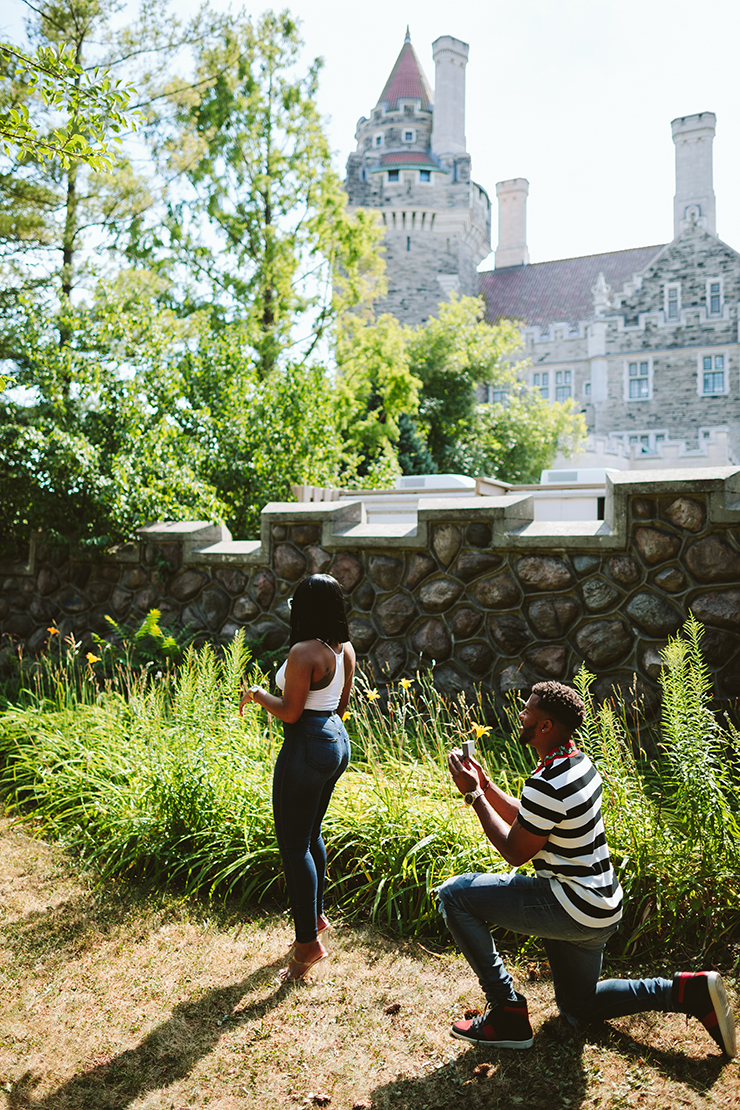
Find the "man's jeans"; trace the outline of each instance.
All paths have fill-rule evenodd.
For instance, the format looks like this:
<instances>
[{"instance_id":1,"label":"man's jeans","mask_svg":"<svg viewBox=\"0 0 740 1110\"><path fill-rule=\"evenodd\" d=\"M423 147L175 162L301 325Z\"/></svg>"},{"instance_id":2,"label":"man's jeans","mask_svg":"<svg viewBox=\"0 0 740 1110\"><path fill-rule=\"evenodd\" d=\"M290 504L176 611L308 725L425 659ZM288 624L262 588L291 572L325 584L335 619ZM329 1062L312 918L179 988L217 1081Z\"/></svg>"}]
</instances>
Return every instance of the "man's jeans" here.
<instances>
[{"instance_id":1,"label":"man's jeans","mask_svg":"<svg viewBox=\"0 0 740 1110\"><path fill-rule=\"evenodd\" d=\"M491 1007L516 998L511 977L505 969L490 932L490 926L494 925L516 933L542 938L552 972L556 1002L560 1011L573 1025L584 1026L590 1022L647 1011L666 1011L670 1009L672 981L661 978L599 981L604 945L616 931L617 925L602 929L586 927L575 921L556 898L547 879L517 874L470 873L452 878L437 889L440 909L451 933L476 975Z\"/></svg>"}]
</instances>

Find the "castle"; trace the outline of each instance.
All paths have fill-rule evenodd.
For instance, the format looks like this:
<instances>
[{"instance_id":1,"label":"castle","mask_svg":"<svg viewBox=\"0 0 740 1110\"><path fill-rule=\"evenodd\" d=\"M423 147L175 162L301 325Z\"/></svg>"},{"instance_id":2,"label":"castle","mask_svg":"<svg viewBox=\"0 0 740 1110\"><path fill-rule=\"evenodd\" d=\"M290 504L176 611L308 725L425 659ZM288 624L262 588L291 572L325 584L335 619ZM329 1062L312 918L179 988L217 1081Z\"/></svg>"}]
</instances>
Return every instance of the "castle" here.
<instances>
[{"instance_id":1,"label":"castle","mask_svg":"<svg viewBox=\"0 0 740 1110\"><path fill-rule=\"evenodd\" d=\"M490 204L487 192L473 181L465 137L465 73L469 46L447 35L434 41L435 89L434 97L407 33L403 47L370 118L361 117L356 129L357 149L348 158L346 184L351 207L378 208L384 224L388 295L377 307L412 325L424 322L452 292L484 295L489 320L516 319L522 323L522 354L529 358L528 382L552 402L571 398L583 412L594 445L600 439L603 452L615 450L652 465L740 461L740 254L717 238L711 161L716 119L711 111L676 119L671 124L676 157L673 241L590 256L530 264L526 238L526 205L529 183L523 177L497 183L498 235L494 270L479 274L477 267L490 252ZM591 454L591 465L609 461Z\"/></svg>"}]
</instances>

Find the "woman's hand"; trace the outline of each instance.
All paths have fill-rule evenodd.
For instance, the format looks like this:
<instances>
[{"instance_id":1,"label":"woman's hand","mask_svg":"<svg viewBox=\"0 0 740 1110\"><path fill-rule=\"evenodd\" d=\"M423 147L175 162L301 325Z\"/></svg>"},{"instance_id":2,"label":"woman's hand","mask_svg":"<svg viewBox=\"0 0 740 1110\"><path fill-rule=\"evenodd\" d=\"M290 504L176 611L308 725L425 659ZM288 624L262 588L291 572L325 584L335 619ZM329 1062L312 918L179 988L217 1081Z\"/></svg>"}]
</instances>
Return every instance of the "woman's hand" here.
<instances>
[{"instance_id":1,"label":"woman's hand","mask_svg":"<svg viewBox=\"0 0 740 1110\"><path fill-rule=\"evenodd\" d=\"M245 705L256 702L255 693L262 689L258 686L252 686L244 693L240 702L239 709L240 716L243 717L243 713Z\"/></svg>"}]
</instances>

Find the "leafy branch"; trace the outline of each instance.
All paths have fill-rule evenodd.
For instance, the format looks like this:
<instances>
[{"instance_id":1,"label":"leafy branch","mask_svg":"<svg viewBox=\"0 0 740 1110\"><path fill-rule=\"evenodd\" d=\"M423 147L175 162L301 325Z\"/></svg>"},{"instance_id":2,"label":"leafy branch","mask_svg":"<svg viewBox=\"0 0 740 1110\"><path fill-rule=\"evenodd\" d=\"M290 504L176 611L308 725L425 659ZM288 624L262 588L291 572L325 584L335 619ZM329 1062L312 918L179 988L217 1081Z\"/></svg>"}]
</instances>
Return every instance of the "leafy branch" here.
<instances>
[{"instance_id":1,"label":"leafy branch","mask_svg":"<svg viewBox=\"0 0 740 1110\"><path fill-rule=\"evenodd\" d=\"M40 46L32 56L5 42L0 42L0 60L16 64L23 74L26 90L37 94L45 106L59 111L64 120L48 134L41 134L26 105L21 103L0 112L0 146L7 155L15 150L43 161L57 159L66 167L73 162L82 162L99 171L111 168L114 163L123 131L136 129L143 118L143 112L129 106L134 87L112 77L105 67L83 68L70 47Z\"/></svg>"}]
</instances>

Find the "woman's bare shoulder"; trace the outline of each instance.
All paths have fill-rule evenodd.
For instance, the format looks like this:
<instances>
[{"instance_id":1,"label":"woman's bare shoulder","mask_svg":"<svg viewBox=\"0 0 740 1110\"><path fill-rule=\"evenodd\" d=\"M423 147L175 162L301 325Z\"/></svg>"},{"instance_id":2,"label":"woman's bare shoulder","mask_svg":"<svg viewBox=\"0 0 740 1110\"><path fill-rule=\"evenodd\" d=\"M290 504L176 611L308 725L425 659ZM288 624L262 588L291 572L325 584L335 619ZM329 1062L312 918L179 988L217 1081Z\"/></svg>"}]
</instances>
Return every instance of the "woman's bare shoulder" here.
<instances>
[{"instance_id":1,"label":"woman's bare shoulder","mask_svg":"<svg viewBox=\"0 0 740 1110\"><path fill-rule=\"evenodd\" d=\"M315 652L320 646L320 642L316 639L308 639L310 640L298 641L290 648L289 656L299 657L309 655Z\"/></svg>"}]
</instances>

